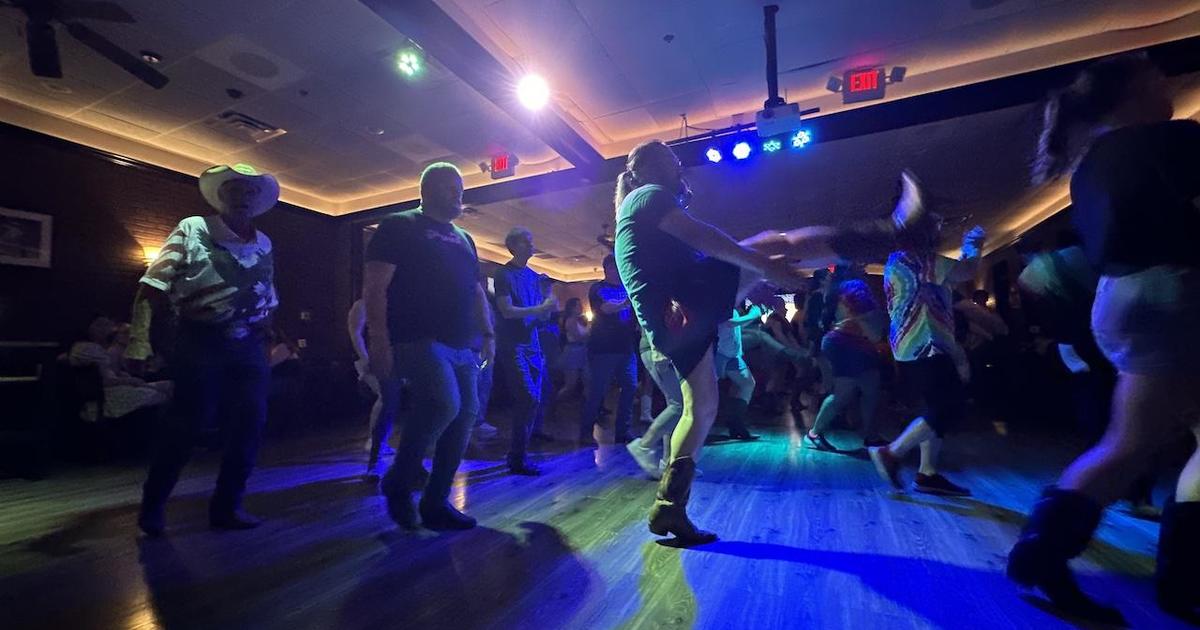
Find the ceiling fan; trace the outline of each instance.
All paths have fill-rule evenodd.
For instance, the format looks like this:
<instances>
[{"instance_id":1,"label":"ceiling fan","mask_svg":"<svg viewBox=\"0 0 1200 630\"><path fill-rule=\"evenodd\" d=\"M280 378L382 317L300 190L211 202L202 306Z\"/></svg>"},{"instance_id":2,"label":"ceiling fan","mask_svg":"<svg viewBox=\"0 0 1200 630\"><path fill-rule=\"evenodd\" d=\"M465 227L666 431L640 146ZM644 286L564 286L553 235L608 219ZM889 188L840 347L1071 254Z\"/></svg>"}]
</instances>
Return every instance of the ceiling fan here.
<instances>
[{"instance_id":1,"label":"ceiling fan","mask_svg":"<svg viewBox=\"0 0 1200 630\"><path fill-rule=\"evenodd\" d=\"M69 34L81 43L154 88L160 89L168 83L168 78L108 39L76 20L92 20L131 24L137 22L124 8L113 2L88 0L0 0L0 6L10 6L23 12L27 19L25 27L30 68L35 76L51 78L63 77L54 23L64 27Z\"/></svg>"}]
</instances>

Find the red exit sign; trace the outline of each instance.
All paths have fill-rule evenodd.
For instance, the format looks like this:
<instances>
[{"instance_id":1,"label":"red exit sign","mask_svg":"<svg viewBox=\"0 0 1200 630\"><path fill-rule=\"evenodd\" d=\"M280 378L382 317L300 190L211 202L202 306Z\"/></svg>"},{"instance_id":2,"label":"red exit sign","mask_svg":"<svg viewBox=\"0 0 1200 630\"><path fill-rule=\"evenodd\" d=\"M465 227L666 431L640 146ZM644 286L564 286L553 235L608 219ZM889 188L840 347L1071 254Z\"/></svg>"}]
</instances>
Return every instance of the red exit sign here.
<instances>
[{"instance_id":1,"label":"red exit sign","mask_svg":"<svg viewBox=\"0 0 1200 630\"><path fill-rule=\"evenodd\" d=\"M498 179L511 176L515 173L515 169L519 161L516 155L509 153L501 153L492 156L489 169L492 179Z\"/></svg>"},{"instance_id":2,"label":"red exit sign","mask_svg":"<svg viewBox=\"0 0 1200 630\"><path fill-rule=\"evenodd\" d=\"M883 68L862 68L846 71L843 78L843 103L853 103L884 98L886 94L886 80Z\"/></svg>"}]
</instances>

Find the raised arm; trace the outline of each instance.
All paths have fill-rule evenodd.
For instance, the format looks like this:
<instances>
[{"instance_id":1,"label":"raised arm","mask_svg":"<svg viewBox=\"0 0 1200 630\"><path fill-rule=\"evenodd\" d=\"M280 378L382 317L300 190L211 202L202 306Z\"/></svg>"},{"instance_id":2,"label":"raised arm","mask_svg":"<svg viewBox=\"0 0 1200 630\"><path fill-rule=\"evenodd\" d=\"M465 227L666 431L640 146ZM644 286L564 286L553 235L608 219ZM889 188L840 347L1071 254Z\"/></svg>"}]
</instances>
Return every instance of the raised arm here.
<instances>
[{"instance_id":1,"label":"raised arm","mask_svg":"<svg viewBox=\"0 0 1200 630\"><path fill-rule=\"evenodd\" d=\"M979 270L981 258L981 250L985 237L985 233L982 227L976 226L964 235L962 249L962 255L960 259L953 267L948 275L948 282L953 283L966 282L975 278Z\"/></svg>"},{"instance_id":2,"label":"raised arm","mask_svg":"<svg viewBox=\"0 0 1200 630\"><path fill-rule=\"evenodd\" d=\"M783 260L773 260L765 254L737 242L720 230L691 216L680 208L674 208L662 217L658 227L663 231L677 238L700 252L738 267L764 275L770 281L782 287L793 287L799 280L797 273Z\"/></svg>"},{"instance_id":3,"label":"raised arm","mask_svg":"<svg viewBox=\"0 0 1200 630\"><path fill-rule=\"evenodd\" d=\"M755 304L750 307L746 313L742 314L735 314L730 320L731 323L735 325L743 325L754 321L762 317L766 311L762 306Z\"/></svg>"}]
</instances>

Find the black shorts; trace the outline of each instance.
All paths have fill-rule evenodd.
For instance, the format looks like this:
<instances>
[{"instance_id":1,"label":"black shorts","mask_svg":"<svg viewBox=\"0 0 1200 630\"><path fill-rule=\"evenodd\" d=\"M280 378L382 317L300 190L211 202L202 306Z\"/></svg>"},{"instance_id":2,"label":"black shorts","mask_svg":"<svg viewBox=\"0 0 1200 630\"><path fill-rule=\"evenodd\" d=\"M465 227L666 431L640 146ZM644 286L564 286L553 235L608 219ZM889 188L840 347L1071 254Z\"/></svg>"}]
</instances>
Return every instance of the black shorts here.
<instances>
[{"instance_id":1,"label":"black shorts","mask_svg":"<svg viewBox=\"0 0 1200 630\"><path fill-rule=\"evenodd\" d=\"M943 353L931 357L912 361L898 362L904 385L911 388L922 399L926 421L940 438L956 429L966 415L966 389L951 358Z\"/></svg>"}]
</instances>

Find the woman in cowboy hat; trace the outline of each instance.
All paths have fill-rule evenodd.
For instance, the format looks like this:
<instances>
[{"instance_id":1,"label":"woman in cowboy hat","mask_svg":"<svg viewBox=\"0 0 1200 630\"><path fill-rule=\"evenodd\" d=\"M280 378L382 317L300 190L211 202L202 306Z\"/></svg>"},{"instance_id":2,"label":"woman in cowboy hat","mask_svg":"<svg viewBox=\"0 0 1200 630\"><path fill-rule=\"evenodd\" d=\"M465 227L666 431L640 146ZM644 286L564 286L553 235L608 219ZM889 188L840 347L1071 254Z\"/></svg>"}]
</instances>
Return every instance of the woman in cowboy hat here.
<instances>
[{"instance_id":1,"label":"woman in cowboy hat","mask_svg":"<svg viewBox=\"0 0 1200 630\"><path fill-rule=\"evenodd\" d=\"M130 344L125 356L136 365L152 355L149 332L153 314L171 308L180 319L171 365L177 396L147 473L138 525L149 536L161 535L165 527L164 510L166 501L190 455L194 435L214 422L219 410L229 415L221 425L226 432L220 472L210 506L210 524L217 529L249 529L259 523L240 509L242 494L256 457L261 429L265 421L269 374L264 346L271 315L278 304L273 283L273 263L271 239L255 228L252 221L272 208L278 200L279 187L276 179L245 164L213 166L200 175L199 186L204 199L217 211L217 215L186 217L177 225L142 278L133 313Z\"/></svg>"}]
</instances>

